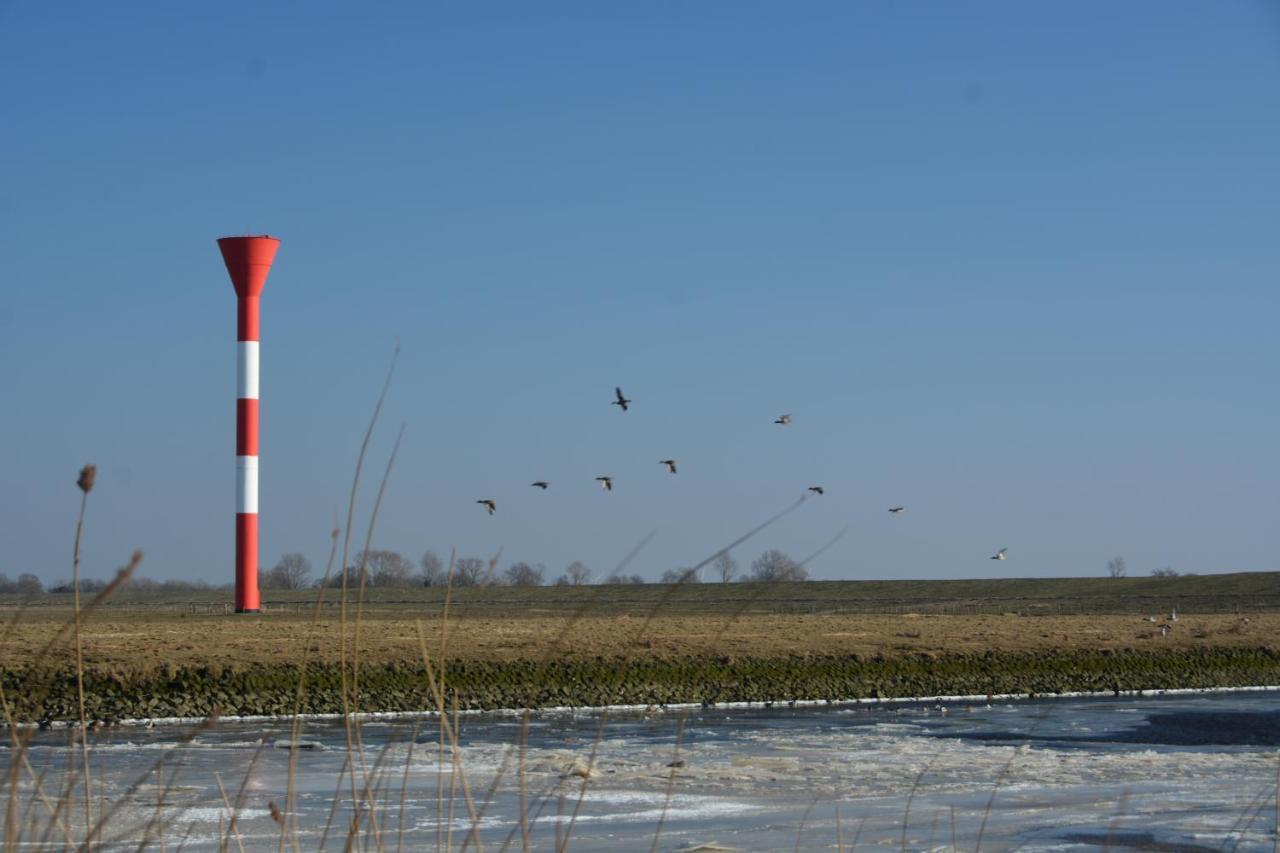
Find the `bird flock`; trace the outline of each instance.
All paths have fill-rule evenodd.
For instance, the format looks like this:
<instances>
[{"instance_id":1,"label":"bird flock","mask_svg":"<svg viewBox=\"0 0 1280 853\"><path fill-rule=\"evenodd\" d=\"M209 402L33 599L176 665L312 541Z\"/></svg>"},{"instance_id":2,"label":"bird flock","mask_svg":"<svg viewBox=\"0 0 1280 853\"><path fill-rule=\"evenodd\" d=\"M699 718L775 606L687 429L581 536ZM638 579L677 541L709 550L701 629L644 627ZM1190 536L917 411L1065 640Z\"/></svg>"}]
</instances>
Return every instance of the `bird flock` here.
<instances>
[{"instance_id":1,"label":"bird flock","mask_svg":"<svg viewBox=\"0 0 1280 853\"><path fill-rule=\"evenodd\" d=\"M615 388L615 393L610 405L618 406L622 412L628 412L633 401L625 396L620 386ZM612 492L614 485L614 478L610 475L599 475L594 478L604 490ZM678 460L671 458L658 460L658 464L665 466L669 474L678 474ZM476 501L491 516L495 514L497 507L496 500L484 498ZM780 415L772 422L776 425L787 427L792 423L792 416L789 412ZM530 486L545 491L552 485L550 480L536 480ZM808 487L807 492L821 496L825 494L825 489L820 484ZM1007 548L1002 548L989 559L1003 561L1007 559ZM898 516L907 511L905 506L894 506L887 509L891 515Z\"/></svg>"}]
</instances>

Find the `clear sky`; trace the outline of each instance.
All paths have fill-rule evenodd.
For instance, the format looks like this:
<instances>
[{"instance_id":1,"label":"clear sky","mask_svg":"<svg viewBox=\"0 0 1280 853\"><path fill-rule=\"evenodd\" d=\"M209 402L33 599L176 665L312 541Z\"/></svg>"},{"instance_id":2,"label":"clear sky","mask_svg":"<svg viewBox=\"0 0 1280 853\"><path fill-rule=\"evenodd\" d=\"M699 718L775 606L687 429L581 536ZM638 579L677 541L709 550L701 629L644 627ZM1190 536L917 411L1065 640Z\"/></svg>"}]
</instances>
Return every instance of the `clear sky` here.
<instances>
[{"instance_id":1,"label":"clear sky","mask_svg":"<svg viewBox=\"0 0 1280 853\"><path fill-rule=\"evenodd\" d=\"M263 298L261 523L263 568L293 549L323 565L329 528L344 506L359 442L397 337L403 354L371 455L357 517L364 519L398 425L406 427L375 542L416 558L424 549L546 563L552 576L576 558L605 575L645 535L657 533L629 570L648 576L698 561L819 483L828 490L736 551L745 564L769 546L801 558L849 528L810 568L818 578L1098 575L1117 553L1136 575L1164 566L1199 572L1279 569L1280 299L1280 12L1272 2L763 3L61 4L0 2L0 433L0 571L68 577L80 464L100 465L87 523L87 575L106 576L138 545L150 577L233 579L235 302L214 238L266 231L284 240ZM616 383L636 402L627 414L608 404ZM681 461L675 478L656 463L669 455ZM599 490L596 474L616 476L614 493ZM493 518L473 501L497 499Z\"/></svg>"}]
</instances>

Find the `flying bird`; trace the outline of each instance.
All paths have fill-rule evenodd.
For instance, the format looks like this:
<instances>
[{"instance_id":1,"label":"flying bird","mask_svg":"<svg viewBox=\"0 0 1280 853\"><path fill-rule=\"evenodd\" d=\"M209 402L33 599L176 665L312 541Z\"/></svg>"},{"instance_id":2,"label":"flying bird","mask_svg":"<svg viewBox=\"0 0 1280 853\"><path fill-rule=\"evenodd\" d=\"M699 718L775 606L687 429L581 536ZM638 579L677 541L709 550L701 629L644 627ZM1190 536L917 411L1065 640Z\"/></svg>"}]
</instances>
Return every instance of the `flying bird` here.
<instances>
[{"instance_id":1,"label":"flying bird","mask_svg":"<svg viewBox=\"0 0 1280 853\"><path fill-rule=\"evenodd\" d=\"M677 474L677 460L671 459L665 459L660 461L659 464L665 465L671 474Z\"/></svg>"},{"instance_id":2,"label":"flying bird","mask_svg":"<svg viewBox=\"0 0 1280 853\"><path fill-rule=\"evenodd\" d=\"M484 499L478 500L475 502L482 505L487 509L488 514L493 515L496 509L496 501L489 499Z\"/></svg>"},{"instance_id":3,"label":"flying bird","mask_svg":"<svg viewBox=\"0 0 1280 853\"><path fill-rule=\"evenodd\" d=\"M615 387L615 391L616 399L610 404L619 406L624 412L628 410L628 406L632 401L625 397L620 387Z\"/></svg>"},{"instance_id":4,"label":"flying bird","mask_svg":"<svg viewBox=\"0 0 1280 853\"><path fill-rule=\"evenodd\" d=\"M610 476L599 476L594 478L601 483L602 487L606 490L611 491L612 489L613 478Z\"/></svg>"},{"instance_id":5,"label":"flying bird","mask_svg":"<svg viewBox=\"0 0 1280 853\"><path fill-rule=\"evenodd\" d=\"M530 486L539 488L545 491L550 485L549 481L538 480L533 482Z\"/></svg>"},{"instance_id":6,"label":"flying bird","mask_svg":"<svg viewBox=\"0 0 1280 853\"><path fill-rule=\"evenodd\" d=\"M789 425L791 422L791 414L782 414L772 423L782 425Z\"/></svg>"},{"instance_id":7,"label":"flying bird","mask_svg":"<svg viewBox=\"0 0 1280 853\"><path fill-rule=\"evenodd\" d=\"M888 509L888 512L895 515L901 514L905 511L905 507L901 506L893 507Z\"/></svg>"},{"instance_id":8,"label":"flying bird","mask_svg":"<svg viewBox=\"0 0 1280 853\"><path fill-rule=\"evenodd\" d=\"M1006 554L1008 548L1002 548L994 555L990 559L1003 561L1007 559Z\"/></svg>"},{"instance_id":9,"label":"flying bird","mask_svg":"<svg viewBox=\"0 0 1280 853\"><path fill-rule=\"evenodd\" d=\"M812 486L808 488L808 491L813 492L819 495L824 495L824 488L820 486Z\"/></svg>"}]
</instances>

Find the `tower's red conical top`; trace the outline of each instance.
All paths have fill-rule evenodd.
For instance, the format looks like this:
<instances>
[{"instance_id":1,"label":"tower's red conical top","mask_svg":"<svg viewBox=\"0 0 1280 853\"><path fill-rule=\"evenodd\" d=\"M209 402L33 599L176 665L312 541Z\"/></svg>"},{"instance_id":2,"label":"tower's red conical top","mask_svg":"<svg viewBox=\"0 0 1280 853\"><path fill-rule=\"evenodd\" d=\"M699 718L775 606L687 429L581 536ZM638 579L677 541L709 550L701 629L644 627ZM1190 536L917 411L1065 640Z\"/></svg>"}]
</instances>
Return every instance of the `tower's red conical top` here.
<instances>
[{"instance_id":1,"label":"tower's red conical top","mask_svg":"<svg viewBox=\"0 0 1280 853\"><path fill-rule=\"evenodd\" d=\"M242 297L256 297L260 296L280 242L276 237L263 236L223 237L217 241L237 294Z\"/></svg>"}]
</instances>

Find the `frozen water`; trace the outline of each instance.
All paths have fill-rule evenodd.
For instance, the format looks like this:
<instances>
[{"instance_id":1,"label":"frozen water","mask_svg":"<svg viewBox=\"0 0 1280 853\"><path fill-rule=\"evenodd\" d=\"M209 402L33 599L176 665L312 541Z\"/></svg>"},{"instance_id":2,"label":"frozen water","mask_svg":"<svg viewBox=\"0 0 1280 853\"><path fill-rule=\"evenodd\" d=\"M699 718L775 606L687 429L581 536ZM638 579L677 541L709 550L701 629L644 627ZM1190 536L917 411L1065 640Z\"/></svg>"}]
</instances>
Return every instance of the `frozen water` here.
<instances>
[{"instance_id":1,"label":"frozen water","mask_svg":"<svg viewBox=\"0 0 1280 853\"><path fill-rule=\"evenodd\" d=\"M223 722L187 742L180 725L106 730L91 734L95 796L114 810L107 825L108 849L135 849L144 836L196 850L217 849L224 838L250 849L275 848L280 832L271 808L287 811L289 762L296 759L293 812L300 848L343 847L355 797L363 802L361 846L400 845L409 849L460 846L473 831L484 847L521 847L524 829L532 846L552 850L569 833L575 850L649 850L660 831L659 850L691 849L703 843L744 850L815 849L873 845L920 850L960 848L998 850L1271 850L1275 841L1280 724L1275 692L1167 696L817 707L531 714L526 725L512 714L464 716L456 752L442 748L438 719L391 719L360 725L360 749L348 750L344 726L331 719L306 721L296 736L287 721ZM21 773L21 807L31 825L43 827L35 778L55 800L69 772L67 731L37 733ZM59 819L82 820L83 810L72 809ZM13 753L0 748L0 763L7 768Z\"/></svg>"}]
</instances>

